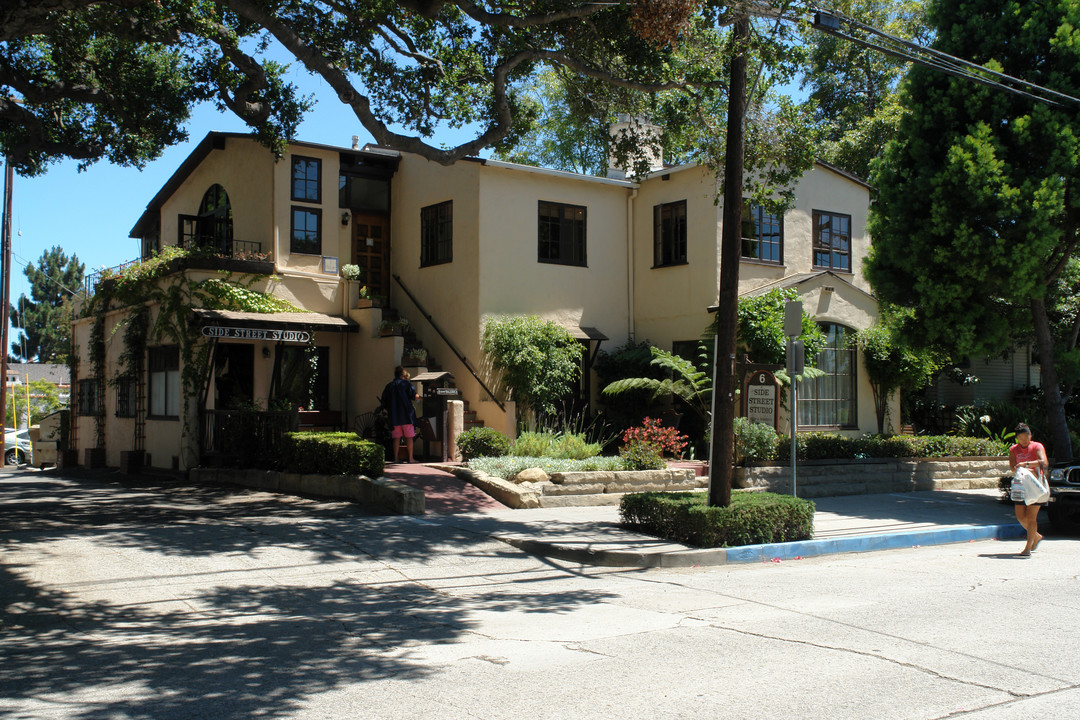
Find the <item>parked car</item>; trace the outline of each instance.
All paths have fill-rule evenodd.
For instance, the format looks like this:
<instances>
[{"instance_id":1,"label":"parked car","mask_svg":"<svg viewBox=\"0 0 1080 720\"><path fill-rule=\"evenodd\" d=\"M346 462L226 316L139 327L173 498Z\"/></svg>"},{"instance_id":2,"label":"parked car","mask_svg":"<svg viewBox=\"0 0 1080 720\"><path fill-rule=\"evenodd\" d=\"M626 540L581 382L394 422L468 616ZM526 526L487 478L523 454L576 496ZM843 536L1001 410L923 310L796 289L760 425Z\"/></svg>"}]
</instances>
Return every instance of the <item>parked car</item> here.
<instances>
[{"instance_id":1,"label":"parked car","mask_svg":"<svg viewBox=\"0 0 1080 720\"><path fill-rule=\"evenodd\" d=\"M4 462L6 465L25 464L30 460L32 452L32 445L29 435L29 430L25 428L20 430L6 430L5 435Z\"/></svg>"},{"instance_id":2,"label":"parked car","mask_svg":"<svg viewBox=\"0 0 1080 720\"><path fill-rule=\"evenodd\" d=\"M1080 527L1080 458L1073 461L1055 464L1050 471L1048 481L1051 495L1048 507L1048 515L1055 529L1062 532L1072 530Z\"/></svg>"}]
</instances>

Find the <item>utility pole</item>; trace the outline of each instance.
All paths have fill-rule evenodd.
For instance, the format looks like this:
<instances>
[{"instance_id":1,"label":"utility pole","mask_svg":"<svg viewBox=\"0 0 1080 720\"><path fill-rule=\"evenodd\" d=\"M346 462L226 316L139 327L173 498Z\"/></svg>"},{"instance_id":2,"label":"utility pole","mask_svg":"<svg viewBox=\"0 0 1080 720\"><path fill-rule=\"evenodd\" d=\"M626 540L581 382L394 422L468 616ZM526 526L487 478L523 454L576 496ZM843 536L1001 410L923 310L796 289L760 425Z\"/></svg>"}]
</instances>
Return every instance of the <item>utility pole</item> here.
<instances>
[{"instance_id":1,"label":"utility pole","mask_svg":"<svg viewBox=\"0 0 1080 720\"><path fill-rule=\"evenodd\" d=\"M747 79L747 52L750 35L749 16L743 15L733 23L726 141L720 263L720 279L713 375L713 409L710 454L709 506L726 506L730 504L734 459L735 369L739 268L740 264L743 174L745 142L745 114Z\"/></svg>"},{"instance_id":2,"label":"utility pole","mask_svg":"<svg viewBox=\"0 0 1080 720\"><path fill-rule=\"evenodd\" d=\"M0 414L0 431L6 435L7 368L8 329L9 313L10 278L12 211L12 194L13 170L10 156L5 156L5 178L4 185L2 231L0 231L0 266L2 266L2 279L0 283L0 301L3 305L0 309L0 377L0 408L5 409Z\"/></svg>"}]
</instances>

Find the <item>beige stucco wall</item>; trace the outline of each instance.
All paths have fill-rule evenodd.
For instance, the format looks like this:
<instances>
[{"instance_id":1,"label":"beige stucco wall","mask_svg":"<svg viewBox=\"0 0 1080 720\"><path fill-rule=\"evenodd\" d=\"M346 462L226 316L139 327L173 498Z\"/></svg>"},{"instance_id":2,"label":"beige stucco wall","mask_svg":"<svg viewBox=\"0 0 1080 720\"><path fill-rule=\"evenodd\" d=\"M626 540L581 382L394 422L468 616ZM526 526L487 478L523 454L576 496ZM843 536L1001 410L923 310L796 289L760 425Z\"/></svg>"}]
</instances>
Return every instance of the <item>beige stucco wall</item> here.
<instances>
[{"instance_id":1,"label":"beige stucco wall","mask_svg":"<svg viewBox=\"0 0 1080 720\"><path fill-rule=\"evenodd\" d=\"M480 164L464 161L448 167L405 153L392 182L391 248L391 274L399 277L419 305L409 298L395 280L391 281L390 303L410 321L411 328L432 358L444 370L452 373L458 385L475 410L483 391L433 326L432 321L475 368L481 364L477 341L479 322L478 297L481 283L479 250ZM447 201L452 201L452 262L420 267L421 208ZM393 367L400 362L403 343L394 339L375 339L376 344L396 343L392 363L381 365L371 387L378 392L391 380ZM424 313L431 315L431 322L425 318Z\"/></svg>"},{"instance_id":2,"label":"beige stucco wall","mask_svg":"<svg viewBox=\"0 0 1080 720\"><path fill-rule=\"evenodd\" d=\"M837 273L856 286L869 292L870 286L863 276L862 269L869 247L870 241L866 228L870 200L869 189L821 165L816 165L796 183L794 204L784 215L784 231L783 266L743 261L740 271L740 293L794 274L814 272L812 246L812 219L814 210L851 215L851 273Z\"/></svg>"},{"instance_id":3,"label":"beige stucco wall","mask_svg":"<svg viewBox=\"0 0 1080 720\"><path fill-rule=\"evenodd\" d=\"M178 214L197 215L204 194L215 183L222 185L228 195L233 214L234 240L262 243L262 252L273 252L275 214L267 211L272 198L273 176L281 164L275 165L272 153L265 147L252 140L239 138L225 138L225 150L213 150L190 174L171 196L162 204L160 215L163 245L176 245L178 238Z\"/></svg>"},{"instance_id":4,"label":"beige stucco wall","mask_svg":"<svg viewBox=\"0 0 1080 720\"><path fill-rule=\"evenodd\" d=\"M608 349L624 343L630 330L628 284L628 212L629 184L582 177L566 173L536 172L489 163L480 175L480 268L479 307L481 327L491 317L500 315L535 314L570 328L594 327L610 339L604 343ZM586 267L538 262L538 204L542 201L568 204L586 207ZM478 411L493 413L494 403L482 403ZM484 417L493 427L502 427L497 417ZM597 397L595 374L591 377L592 397ZM480 355L478 332L476 353Z\"/></svg>"},{"instance_id":5,"label":"beige stucco wall","mask_svg":"<svg viewBox=\"0 0 1080 720\"><path fill-rule=\"evenodd\" d=\"M637 340L646 340L670 350L672 341L696 340L711 320L706 308L716 304L718 295L718 265L721 224L720 209L716 203L716 181L707 169L694 167L664 175L654 176L642 182L637 197L633 199L634 331ZM687 264L654 268L654 208L658 205L681 200L687 201Z\"/></svg>"},{"instance_id":6,"label":"beige stucco wall","mask_svg":"<svg viewBox=\"0 0 1080 720\"><path fill-rule=\"evenodd\" d=\"M120 466L120 452L134 450L134 418L116 418L116 388L109 382L119 373L119 359L123 349L123 328L128 312L124 310L113 310L106 315L104 338L106 349L104 374L105 382L100 389L104 410L104 441L106 466L115 467ZM180 457L180 467L186 467L194 462L193 456L185 459L182 420L149 420L145 422L144 450L150 457L150 467L171 468L174 456ZM73 383L72 408L77 411L78 379L90 379L92 375L89 354L90 337L94 318L83 318L73 322L73 335L79 356L78 377ZM96 419L88 416L77 416L75 446L79 463L83 463L83 449L98 446ZM148 374L144 373L143 382L148 382ZM153 346L169 343L149 342ZM149 404L149 392L147 388L145 398ZM151 324L155 317L152 310Z\"/></svg>"}]
</instances>

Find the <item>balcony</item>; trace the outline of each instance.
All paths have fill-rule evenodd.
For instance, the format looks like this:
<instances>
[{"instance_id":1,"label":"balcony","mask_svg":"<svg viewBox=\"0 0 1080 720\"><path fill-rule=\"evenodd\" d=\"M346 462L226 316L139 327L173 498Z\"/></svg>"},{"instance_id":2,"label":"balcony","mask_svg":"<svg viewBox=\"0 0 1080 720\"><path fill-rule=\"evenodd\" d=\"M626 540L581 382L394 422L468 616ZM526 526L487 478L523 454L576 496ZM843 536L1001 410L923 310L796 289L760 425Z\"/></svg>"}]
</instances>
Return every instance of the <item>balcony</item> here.
<instances>
[{"instance_id":1,"label":"balcony","mask_svg":"<svg viewBox=\"0 0 1080 720\"><path fill-rule=\"evenodd\" d=\"M88 274L84 280L84 290L87 298L95 293L99 284L129 273L139 272L135 268L150 263L165 263L159 274L166 275L190 269L207 270L218 270L259 275L271 275L274 270L274 264L268 253L264 253L260 242L229 239L224 241L208 236L189 236L181 238L180 248L184 251L166 259L157 255L150 255L109 268L103 268Z\"/></svg>"}]
</instances>

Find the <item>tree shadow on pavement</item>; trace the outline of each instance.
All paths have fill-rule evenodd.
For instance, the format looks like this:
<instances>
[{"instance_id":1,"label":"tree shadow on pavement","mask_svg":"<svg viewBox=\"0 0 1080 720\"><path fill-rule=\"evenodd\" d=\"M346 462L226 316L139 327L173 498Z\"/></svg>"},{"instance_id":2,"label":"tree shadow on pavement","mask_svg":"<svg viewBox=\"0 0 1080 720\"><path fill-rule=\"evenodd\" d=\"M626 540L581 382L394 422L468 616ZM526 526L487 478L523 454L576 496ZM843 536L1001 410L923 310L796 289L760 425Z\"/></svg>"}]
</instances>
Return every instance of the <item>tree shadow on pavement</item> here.
<instances>
[{"instance_id":1,"label":"tree shadow on pavement","mask_svg":"<svg viewBox=\"0 0 1080 720\"><path fill-rule=\"evenodd\" d=\"M346 503L317 502L243 490L75 481L42 475L0 481L0 513L5 527L0 550L0 713L29 717L48 715L91 720L277 716L302 708L314 696L348 686L387 679L410 681L442 671L419 656L416 647L463 642L477 628L476 612L569 613L610 599L608 592L548 585L540 592L525 590L535 578L570 575L476 532L422 519L373 517ZM68 578L48 563L88 562L118 550L125 561L108 565L109 571ZM429 581L408 578L399 568L412 567ZM457 594L436 588L439 582L461 588ZM484 576L473 570L469 562L484 563Z\"/></svg>"}]
</instances>

